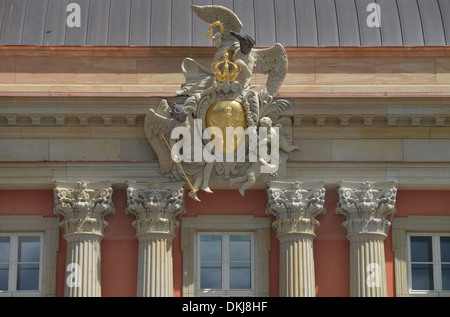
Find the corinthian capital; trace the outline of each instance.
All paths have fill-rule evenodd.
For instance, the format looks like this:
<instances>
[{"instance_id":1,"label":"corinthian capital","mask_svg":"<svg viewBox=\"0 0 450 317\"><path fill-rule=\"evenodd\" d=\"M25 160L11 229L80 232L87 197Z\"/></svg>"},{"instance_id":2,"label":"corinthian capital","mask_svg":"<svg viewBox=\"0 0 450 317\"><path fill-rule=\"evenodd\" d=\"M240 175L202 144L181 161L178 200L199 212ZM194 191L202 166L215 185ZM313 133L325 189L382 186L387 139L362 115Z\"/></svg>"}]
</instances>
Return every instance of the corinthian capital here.
<instances>
[{"instance_id":1,"label":"corinthian capital","mask_svg":"<svg viewBox=\"0 0 450 317\"><path fill-rule=\"evenodd\" d=\"M115 213L114 206L112 200L112 192L111 183L96 183L92 184L82 181L74 184L68 183L57 183L54 192L55 207L54 212L55 215L61 215L65 218L60 224L66 234L75 233L94 233L102 235L104 230L108 224L104 219L104 216Z\"/></svg>"},{"instance_id":2,"label":"corinthian capital","mask_svg":"<svg viewBox=\"0 0 450 317\"><path fill-rule=\"evenodd\" d=\"M266 209L266 213L275 216L277 220L273 224L278 236L293 233L300 233L314 236L319 223L315 218L318 214L325 213L324 202L325 190L324 183L317 183L303 184L300 182L268 182L267 187L268 203Z\"/></svg>"},{"instance_id":3,"label":"corinthian capital","mask_svg":"<svg viewBox=\"0 0 450 317\"><path fill-rule=\"evenodd\" d=\"M127 188L128 206L126 210L127 213L135 215L136 219L132 224L137 231L137 235L145 233L159 233L175 235L175 231L179 224L175 217L185 212L184 201L184 192L183 183L166 183L157 182L147 184L129 183Z\"/></svg>"},{"instance_id":4,"label":"corinthian capital","mask_svg":"<svg viewBox=\"0 0 450 317\"><path fill-rule=\"evenodd\" d=\"M386 219L387 215L395 213L397 186L397 182L386 182L382 183L364 182L360 183L340 182L340 187L338 191L339 195L339 202L336 211L337 214L343 214L346 218L343 225L347 232L347 236L364 233L377 234L386 237L391 222Z\"/></svg>"}]
</instances>

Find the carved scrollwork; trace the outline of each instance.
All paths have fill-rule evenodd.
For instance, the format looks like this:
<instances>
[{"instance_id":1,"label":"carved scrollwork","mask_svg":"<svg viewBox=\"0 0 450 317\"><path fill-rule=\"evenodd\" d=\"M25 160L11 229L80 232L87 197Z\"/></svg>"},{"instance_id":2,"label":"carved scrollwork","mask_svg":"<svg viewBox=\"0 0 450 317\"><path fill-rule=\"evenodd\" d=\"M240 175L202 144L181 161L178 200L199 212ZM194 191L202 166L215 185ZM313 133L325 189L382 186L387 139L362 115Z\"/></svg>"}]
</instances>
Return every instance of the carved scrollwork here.
<instances>
[{"instance_id":1,"label":"carved scrollwork","mask_svg":"<svg viewBox=\"0 0 450 317\"><path fill-rule=\"evenodd\" d=\"M101 234L108 224L104 219L106 215L115 213L114 206L112 200L112 194L113 190L110 183L92 184L82 181L75 184L57 184L54 190L54 196L55 206L54 211L55 215L62 215L64 218L60 224L66 234L80 232L94 233Z\"/></svg>"},{"instance_id":2,"label":"carved scrollwork","mask_svg":"<svg viewBox=\"0 0 450 317\"><path fill-rule=\"evenodd\" d=\"M158 183L142 184L130 183L127 189L128 205L126 209L127 213L135 215L137 219L131 224L135 227L137 234L150 233L162 233L174 235L179 223L176 219L177 216L185 212L184 201L184 189L182 183Z\"/></svg>"},{"instance_id":3,"label":"carved scrollwork","mask_svg":"<svg viewBox=\"0 0 450 317\"><path fill-rule=\"evenodd\" d=\"M341 182L340 187L338 191L339 195L339 202L335 213L346 215L346 221L342 224L347 231L348 236L363 233L371 233L386 236L391 223L386 217L390 214L395 214L397 186L397 182L383 183L366 182L358 183Z\"/></svg>"},{"instance_id":4,"label":"carved scrollwork","mask_svg":"<svg viewBox=\"0 0 450 317\"><path fill-rule=\"evenodd\" d=\"M322 183L309 184L305 185L299 182L269 182L267 186L268 202L266 213L275 216L277 220L272 224L277 231L278 236L290 233L298 233L310 235L314 235L320 223L314 218L320 214L325 213L324 202L325 189Z\"/></svg>"}]
</instances>

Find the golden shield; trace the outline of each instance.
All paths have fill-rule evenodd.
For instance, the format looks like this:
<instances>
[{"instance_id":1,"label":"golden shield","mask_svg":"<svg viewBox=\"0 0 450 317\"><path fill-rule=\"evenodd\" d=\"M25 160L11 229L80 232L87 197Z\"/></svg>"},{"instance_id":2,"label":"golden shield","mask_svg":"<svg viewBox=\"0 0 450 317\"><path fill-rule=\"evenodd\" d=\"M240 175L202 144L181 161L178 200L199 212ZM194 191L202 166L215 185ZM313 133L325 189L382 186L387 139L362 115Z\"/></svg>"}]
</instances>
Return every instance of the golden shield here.
<instances>
[{"instance_id":1,"label":"golden shield","mask_svg":"<svg viewBox=\"0 0 450 317\"><path fill-rule=\"evenodd\" d=\"M211 139L217 150L222 149L223 153L234 153L245 139L245 134L241 135L234 134L234 139L233 146L229 145L227 148L226 135L226 128L228 127L235 128L242 127L244 133L248 126L247 123L245 107L240 103L234 100L220 100L210 106L206 114L205 120L207 128L212 127L219 128L222 132L223 139L221 140L212 135Z\"/></svg>"}]
</instances>

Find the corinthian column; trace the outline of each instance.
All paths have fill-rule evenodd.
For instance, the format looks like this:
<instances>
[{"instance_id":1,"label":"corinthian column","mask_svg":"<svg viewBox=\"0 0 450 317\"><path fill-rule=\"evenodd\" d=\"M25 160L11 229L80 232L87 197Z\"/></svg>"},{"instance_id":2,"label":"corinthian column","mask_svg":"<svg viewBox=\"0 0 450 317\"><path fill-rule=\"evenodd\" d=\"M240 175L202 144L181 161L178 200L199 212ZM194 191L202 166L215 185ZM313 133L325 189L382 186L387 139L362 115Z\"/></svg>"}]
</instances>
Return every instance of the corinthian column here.
<instances>
[{"instance_id":1,"label":"corinthian column","mask_svg":"<svg viewBox=\"0 0 450 317\"><path fill-rule=\"evenodd\" d=\"M315 281L314 266L313 243L315 236L315 231L320 223L315 219L318 214L325 213L324 204L325 187L323 183L305 184L298 182L271 182L267 184L268 204L265 212L276 217L273 226L277 233L277 237L280 242L280 270L279 268L280 291L279 295L283 297L315 297Z\"/></svg>"},{"instance_id":2,"label":"corinthian column","mask_svg":"<svg viewBox=\"0 0 450 317\"><path fill-rule=\"evenodd\" d=\"M350 242L350 295L354 297L380 297L387 296L384 247L384 242L391 224L386 218L389 214L393 215L395 212L397 182L375 183L369 182L357 183L341 182L339 190L339 202L336 211L339 214L343 214L346 218L343 225L347 232L347 238Z\"/></svg>"},{"instance_id":3,"label":"corinthian column","mask_svg":"<svg viewBox=\"0 0 450 317\"><path fill-rule=\"evenodd\" d=\"M173 296L173 274L172 241L176 234L176 230L179 224L175 217L185 212L183 183L156 183L144 184L130 183L127 190L128 200L128 205L126 212L135 215L136 219L132 224L137 233L136 236L139 241L137 297L168 297Z\"/></svg>"},{"instance_id":4,"label":"corinthian column","mask_svg":"<svg viewBox=\"0 0 450 317\"><path fill-rule=\"evenodd\" d=\"M54 193L55 205L54 211L55 215L63 215L63 220L59 223L64 232L64 237L67 242L66 265L66 269L69 273L66 279L65 288L65 297L101 297L101 242L104 230L108 225L104 218L107 214L111 214L115 212L111 198L113 190L110 183L104 183L90 184L87 182L79 182L75 184L61 183L57 183Z\"/></svg>"}]
</instances>

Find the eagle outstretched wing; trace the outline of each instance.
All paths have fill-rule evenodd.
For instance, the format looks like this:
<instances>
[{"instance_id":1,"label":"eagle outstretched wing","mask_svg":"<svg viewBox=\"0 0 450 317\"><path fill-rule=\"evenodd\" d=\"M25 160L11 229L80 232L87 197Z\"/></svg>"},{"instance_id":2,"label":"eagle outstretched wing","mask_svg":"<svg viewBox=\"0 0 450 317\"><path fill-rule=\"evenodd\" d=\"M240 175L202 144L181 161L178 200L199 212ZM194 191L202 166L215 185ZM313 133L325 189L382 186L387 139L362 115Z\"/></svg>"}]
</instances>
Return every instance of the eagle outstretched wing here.
<instances>
[{"instance_id":1,"label":"eagle outstretched wing","mask_svg":"<svg viewBox=\"0 0 450 317\"><path fill-rule=\"evenodd\" d=\"M162 174L166 174L170 172L173 165L173 161L171 157L171 152L164 140L163 135L169 141L171 131L180 123L175 119L170 117L170 108L166 100L162 99L156 111L150 108L145 118L145 123L144 127L146 135L151 145L157 156L160 163L160 170Z\"/></svg>"},{"instance_id":2,"label":"eagle outstretched wing","mask_svg":"<svg viewBox=\"0 0 450 317\"><path fill-rule=\"evenodd\" d=\"M277 43L272 47L264 49L252 49L251 53L255 59L255 64L254 69L257 73L268 74L267 83L266 81L267 90L270 95L275 96L283 81L286 75L288 66L288 60L286 51L281 44Z\"/></svg>"},{"instance_id":3,"label":"eagle outstretched wing","mask_svg":"<svg viewBox=\"0 0 450 317\"><path fill-rule=\"evenodd\" d=\"M241 21L233 11L225 7L217 5L210 5L198 6L194 5L190 7L194 13L195 12L198 17L204 21L210 24L220 20L224 27L224 31L222 35L222 41L229 41L233 42L234 38L231 36L230 31L232 31L240 33L243 26Z\"/></svg>"}]
</instances>

